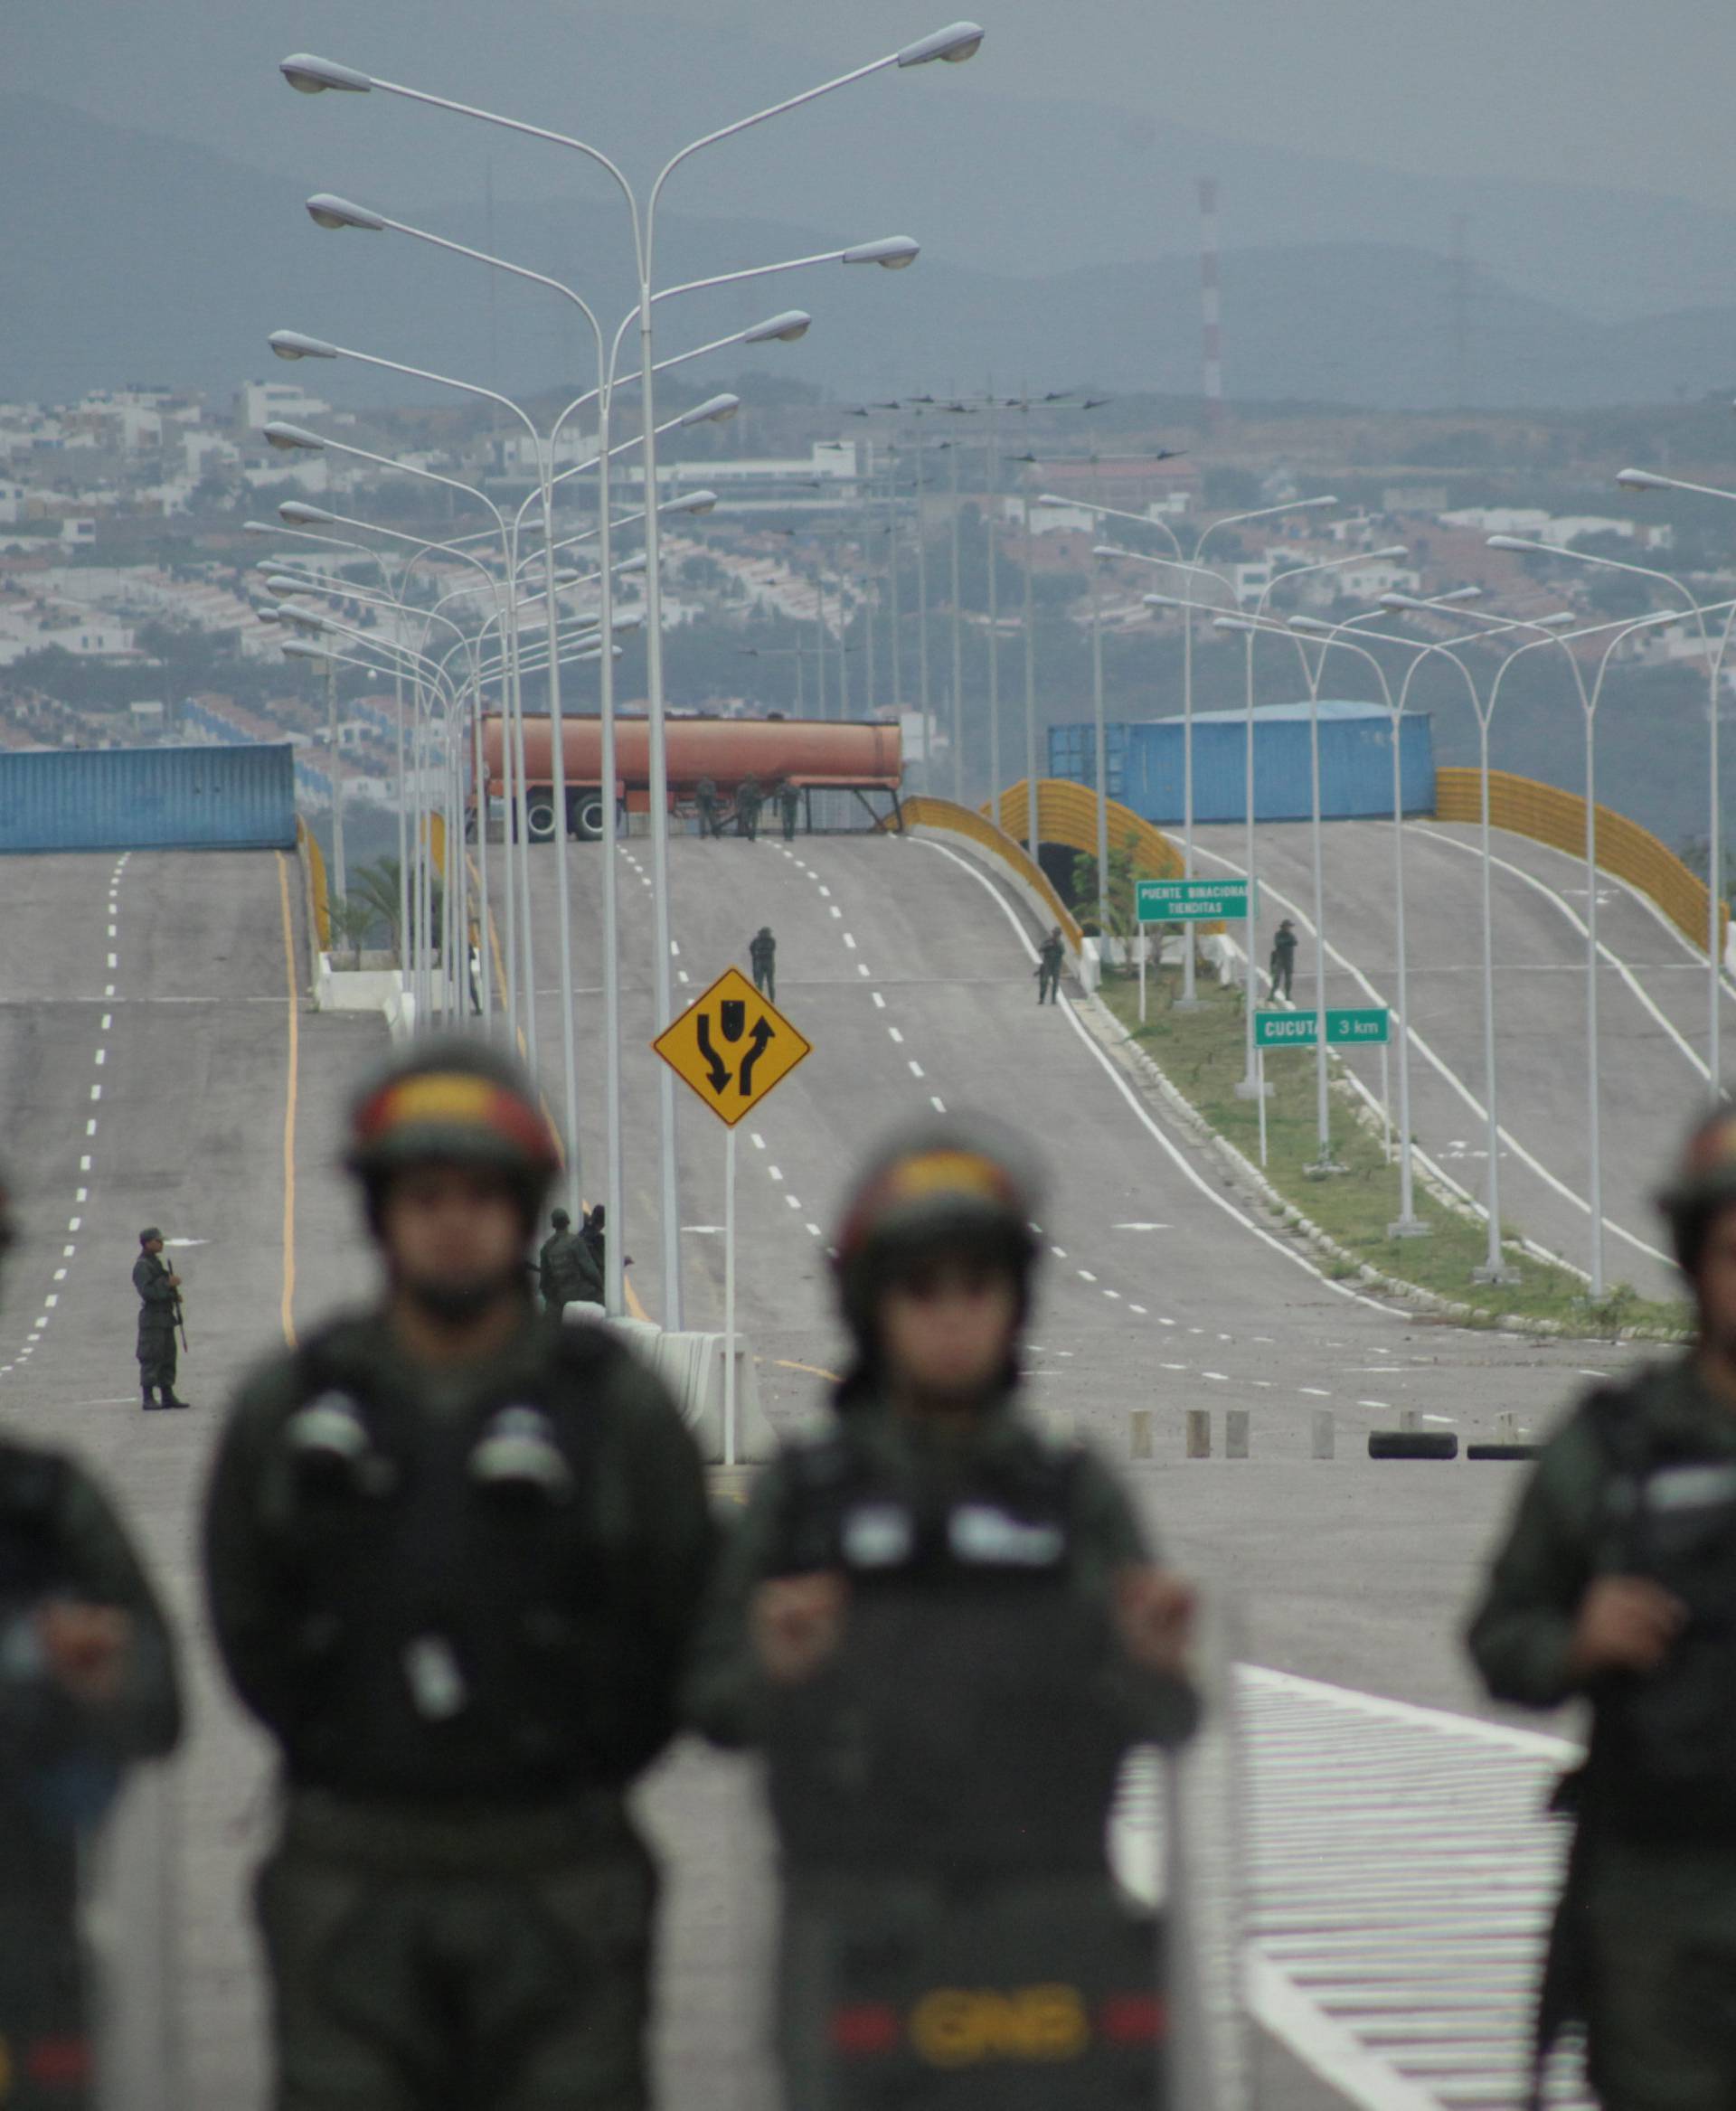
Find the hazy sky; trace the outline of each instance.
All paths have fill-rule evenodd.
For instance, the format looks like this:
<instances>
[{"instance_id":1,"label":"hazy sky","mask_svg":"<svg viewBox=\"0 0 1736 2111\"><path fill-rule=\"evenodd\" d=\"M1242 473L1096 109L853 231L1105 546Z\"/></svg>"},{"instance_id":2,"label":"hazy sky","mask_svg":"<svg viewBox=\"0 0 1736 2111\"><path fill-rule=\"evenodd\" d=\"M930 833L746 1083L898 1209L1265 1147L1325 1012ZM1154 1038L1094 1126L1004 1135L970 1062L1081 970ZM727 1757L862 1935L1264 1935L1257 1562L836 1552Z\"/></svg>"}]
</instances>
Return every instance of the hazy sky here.
<instances>
[{"instance_id":1,"label":"hazy sky","mask_svg":"<svg viewBox=\"0 0 1736 2111\"><path fill-rule=\"evenodd\" d=\"M1182 124L1226 136L1434 174L1507 174L1659 192L1726 209L1736 196L1731 103L1736 6L1720 0L979 0L990 39L980 58L947 82L947 94L1020 99L1062 97L1118 107L1137 131L1106 137L1103 178L1115 183L1118 150L1144 125ZM684 73L679 109L703 108L708 75L732 99L745 77L785 91L939 24L952 0L656 0L648 12L612 0L5 0L0 10L0 81L300 174L307 155L307 117L272 79L271 61L292 48L314 49L452 93L508 98L510 108L550 122L648 139L659 127L651 54ZM684 36L654 28L684 21Z\"/></svg>"}]
</instances>

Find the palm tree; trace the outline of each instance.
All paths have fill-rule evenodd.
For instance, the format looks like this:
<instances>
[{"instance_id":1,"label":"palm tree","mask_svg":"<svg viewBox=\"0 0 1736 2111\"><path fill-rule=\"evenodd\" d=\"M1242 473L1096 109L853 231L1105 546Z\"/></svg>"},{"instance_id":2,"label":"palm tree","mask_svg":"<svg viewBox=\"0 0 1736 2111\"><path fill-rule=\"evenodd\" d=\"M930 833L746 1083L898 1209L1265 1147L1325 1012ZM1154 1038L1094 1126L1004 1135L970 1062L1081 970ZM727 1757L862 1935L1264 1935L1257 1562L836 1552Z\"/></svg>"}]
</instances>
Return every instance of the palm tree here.
<instances>
[{"instance_id":1,"label":"palm tree","mask_svg":"<svg viewBox=\"0 0 1736 2111\"><path fill-rule=\"evenodd\" d=\"M366 900L350 896L334 898L329 904L329 923L332 938L348 942L353 947L353 966L361 969L363 947L377 919L375 908Z\"/></svg>"},{"instance_id":2,"label":"palm tree","mask_svg":"<svg viewBox=\"0 0 1736 2111\"><path fill-rule=\"evenodd\" d=\"M401 964L401 863L395 856L384 856L373 863L361 866L353 873L352 899L368 905L371 918L383 923L388 930L390 948Z\"/></svg>"}]
</instances>

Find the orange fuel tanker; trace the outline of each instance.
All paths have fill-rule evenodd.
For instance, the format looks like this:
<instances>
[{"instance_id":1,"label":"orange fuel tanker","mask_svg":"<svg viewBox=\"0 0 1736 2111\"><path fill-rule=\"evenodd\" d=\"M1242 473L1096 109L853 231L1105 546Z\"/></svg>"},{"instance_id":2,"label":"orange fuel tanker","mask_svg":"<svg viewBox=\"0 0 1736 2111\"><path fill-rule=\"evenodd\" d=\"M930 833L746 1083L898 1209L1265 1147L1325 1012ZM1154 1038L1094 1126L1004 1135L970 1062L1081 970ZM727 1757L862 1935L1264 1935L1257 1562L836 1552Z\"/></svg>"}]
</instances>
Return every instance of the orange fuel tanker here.
<instances>
[{"instance_id":1,"label":"orange fuel tanker","mask_svg":"<svg viewBox=\"0 0 1736 2111\"><path fill-rule=\"evenodd\" d=\"M691 809L698 786L709 778L723 808L732 805L741 786L750 778L767 798L785 781L805 795L819 789L855 793L865 803L877 792L897 804L901 778L901 737L897 724L772 719L671 718L666 722L667 776L671 808ZM601 775L601 727L595 716L569 716L562 724L569 833L590 840L603 834L606 810ZM556 833L550 724L546 718L527 717L524 730L528 834L545 842ZM616 721L616 800L630 813L648 811L648 721L641 715ZM489 714L482 721L481 740L490 803L504 797L502 719Z\"/></svg>"}]
</instances>

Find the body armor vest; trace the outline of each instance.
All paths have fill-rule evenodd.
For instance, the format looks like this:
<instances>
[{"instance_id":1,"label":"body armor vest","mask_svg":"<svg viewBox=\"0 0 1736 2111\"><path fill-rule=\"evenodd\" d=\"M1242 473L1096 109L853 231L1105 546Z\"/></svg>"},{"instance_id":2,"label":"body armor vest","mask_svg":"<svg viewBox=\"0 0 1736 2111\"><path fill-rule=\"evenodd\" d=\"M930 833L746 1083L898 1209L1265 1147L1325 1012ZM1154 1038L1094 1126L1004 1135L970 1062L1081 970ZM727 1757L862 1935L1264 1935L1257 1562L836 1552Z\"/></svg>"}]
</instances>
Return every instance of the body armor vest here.
<instances>
[{"instance_id":1,"label":"body armor vest","mask_svg":"<svg viewBox=\"0 0 1736 2111\"><path fill-rule=\"evenodd\" d=\"M1609 1491L1609 1525L1618 1572L1653 1578L1687 1607L1687 1620L1661 1666L1650 1675L1610 1674L1597 1686L1587 1802L1625 1831L1736 1836L1736 1456L1703 1447L1686 1450L1660 1443L1632 1395L1610 1392L1597 1399L1591 1412L1615 1472Z\"/></svg>"},{"instance_id":2,"label":"body armor vest","mask_svg":"<svg viewBox=\"0 0 1736 2111\"><path fill-rule=\"evenodd\" d=\"M833 1660L800 1686L776 1689L768 1750L771 1802L786 1854L796 1867L938 1871L1101 1871L1106 1822L1127 1735L1104 1676L1116 1649L1106 1610L1083 1602L1077 1591L1071 1510L1078 1455L1028 1454L966 1464L957 1481L920 1495L892 1482L847 1430L793 1454L778 1567L783 1573L842 1570L852 1593L843 1641Z\"/></svg>"},{"instance_id":3,"label":"body armor vest","mask_svg":"<svg viewBox=\"0 0 1736 2111\"><path fill-rule=\"evenodd\" d=\"M633 1657L635 1550L619 1523L606 1531L598 1502L599 1461L608 1444L611 1383L627 1353L598 1329L553 1334L533 1376L449 1416L428 1413L366 1353L368 1329L348 1325L306 1346L299 1359L299 1400L280 1424L260 1507L277 1550L285 1624L297 1659L292 1720L279 1726L291 1780L356 1795L440 1799L550 1798L625 1782L667 1733L661 1696L646 1696Z\"/></svg>"}]
</instances>

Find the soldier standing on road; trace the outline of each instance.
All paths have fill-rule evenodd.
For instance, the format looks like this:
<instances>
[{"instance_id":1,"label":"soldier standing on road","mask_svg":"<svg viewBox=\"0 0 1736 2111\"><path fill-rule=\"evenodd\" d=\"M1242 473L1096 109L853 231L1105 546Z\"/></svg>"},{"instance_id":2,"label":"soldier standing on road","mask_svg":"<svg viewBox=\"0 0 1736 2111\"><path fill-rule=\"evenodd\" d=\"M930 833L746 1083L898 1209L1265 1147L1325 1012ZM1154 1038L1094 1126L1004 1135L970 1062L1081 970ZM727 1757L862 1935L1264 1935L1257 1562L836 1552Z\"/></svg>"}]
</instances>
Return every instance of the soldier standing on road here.
<instances>
[{"instance_id":1,"label":"soldier standing on road","mask_svg":"<svg viewBox=\"0 0 1736 2111\"><path fill-rule=\"evenodd\" d=\"M558 1208L551 1215L552 1235L541 1247L538 1262L539 1286L545 1311L560 1315L571 1302L602 1303L601 1272L582 1234L571 1232L570 1213Z\"/></svg>"},{"instance_id":2,"label":"soldier standing on road","mask_svg":"<svg viewBox=\"0 0 1736 2111\"><path fill-rule=\"evenodd\" d=\"M1125 2073L1085 2060L1045 2071L1049 2111L1131 2100L1112 2087L1149 2089L1156 2015L1150 1927L1131 1921L1105 1865L1105 1829L1122 1754L1136 1741L1181 1742L1198 1714L1185 1664L1194 1595L1154 1563L1127 1495L1091 1452L1049 1442L1015 1404L1020 1345L1035 1259L1033 1185L999 1135L949 1117L908 1132L871 1160L837 1237L836 1280L854 1357L834 1397L830 1428L789 1443L760 1476L719 1577L688 1687L693 1718L719 1743L763 1748L784 1874L782 2050L788 2111L829 2111L840 2054L905 2046L929 1968L957 1986L1055 1986L1094 2015L1109 1984L1134 1984ZM874 2101L914 2101L923 2077L900 2069ZM870 2010L892 2023L870 2046L853 2033Z\"/></svg>"},{"instance_id":3,"label":"soldier standing on road","mask_svg":"<svg viewBox=\"0 0 1736 2111\"><path fill-rule=\"evenodd\" d=\"M700 824L701 838L722 836L722 827L720 819L718 789L714 781L708 777L699 780L695 789L695 800Z\"/></svg>"},{"instance_id":4,"label":"soldier standing on road","mask_svg":"<svg viewBox=\"0 0 1736 2111\"><path fill-rule=\"evenodd\" d=\"M1065 947L1060 927L1054 927L1040 947L1036 976L1039 981L1039 1005L1045 1002L1057 1003L1060 981L1065 958Z\"/></svg>"},{"instance_id":5,"label":"soldier standing on road","mask_svg":"<svg viewBox=\"0 0 1736 2111\"><path fill-rule=\"evenodd\" d=\"M776 1003L775 982L776 939L769 927L762 927L750 941L750 954L752 976L755 986L772 1004Z\"/></svg>"},{"instance_id":6,"label":"soldier standing on road","mask_svg":"<svg viewBox=\"0 0 1736 2111\"><path fill-rule=\"evenodd\" d=\"M1589 1757L1556 1798L1576 1819L1575 1840L1549 1950L1539 2015L1539 2062L1565 2024L1585 2026L1590 2077L1607 2111L1726 2111L1736 2100L1736 1115L1725 1108L1696 1128L1661 1202L1698 1312L1695 1342L1684 1352L1592 1390L1543 1449L1469 1630L1470 1650L1493 1697L1541 1710L1584 1698L1592 1710Z\"/></svg>"},{"instance_id":7,"label":"soldier standing on road","mask_svg":"<svg viewBox=\"0 0 1736 2111\"><path fill-rule=\"evenodd\" d=\"M190 1406L174 1391L178 1364L176 1332L181 1320L180 1279L161 1258L165 1243L159 1228L150 1226L138 1234L141 1251L133 1270L132 1282L140 1300L136 1352L140 1370L143 1409L184 1409Z\"/></svg>"},{"instance_id":8,"label":"soldier standing on road","mask_svg":"<svg viewBox=\"0 0 1736 2111\"><path fill-rule=\"evenodd\" d=\"M642 2111L656 1871L627 1807L627 1790L672 1735L676 1682L711 1557L711 1531L698 1455L664 1388L607 1329L564 1327L533 1312L524 1264L557 1157L531 1083L514 1063L471 1041L421 1042L355 1103L350 1157L386 1277L378 1305L328 1324L250 1379L226 1424L207 1498L205 1559L216 1638L239 1694L279 1743L284 1779L283 1829L260 1874L257 1896L273 1985L278 2102L284 2111Z\"/></svg>"},{"instance_id":9,"label":"soldier standing on road","mask_svg":"<svg viewBox=\"0 0 1736 2111\"><path fill-rule=\"evenodd\" d=\"M779 786L777 794L781 814L783 837L786 842L794 841L797 832L797 825L800 808L800 793L791 781L786 777Z\"/></svg>"},{"instance_id":10,"label":"soldier standing on road","mask_svg":"<svg viewBox=\"0 0 1736 2111\"><path fill-rule=\"evenodd\" d=\"M1269 973L1273 997L1291 998L1295 958L1297 947L1297 940L1291 919L1286 918L1281 921L1275 938L1269 965Z\"/></svg>"},{"instance_id":11,"label":"soldier standing on road","mask_svg":"<svg viewBox=\"0 0 1736 2111\"><path fill-rule=\"evenodd\" d=\"M180 1702L170 1635L158 1602L121 1524L95 1483L68 1455L0 1437L0 2096L10 2111L83 2111L94 2102L93 2050L87 2033L86 1961L80 1935L80 1871L95 1828L132 1762L165 1756L180 1736ZM14 1235L4 1188L0 1186L0 1252Z\"/></svg>"},{"instance_id":12,"label":"soldier standing on road","mask_svg":"<svg viewBox=\"0 0 1736 2111\"><path fill-rule=\"evenodd\" d=\"M741 781L736 795L737 825L740 834L750 840L756 840L764 795L756 778L750 777Z\"/></svg>"}]
</instances>

